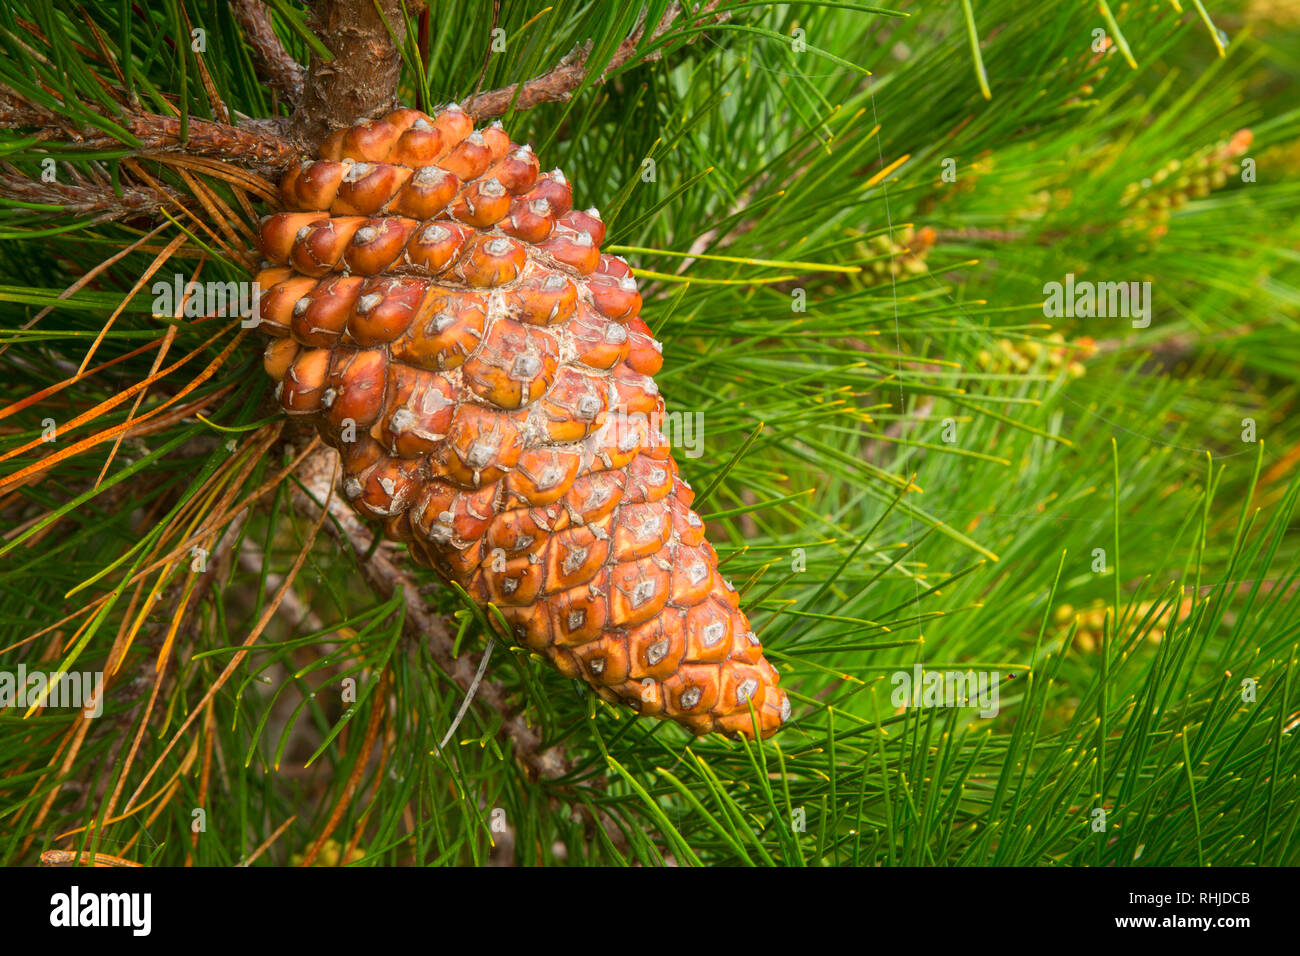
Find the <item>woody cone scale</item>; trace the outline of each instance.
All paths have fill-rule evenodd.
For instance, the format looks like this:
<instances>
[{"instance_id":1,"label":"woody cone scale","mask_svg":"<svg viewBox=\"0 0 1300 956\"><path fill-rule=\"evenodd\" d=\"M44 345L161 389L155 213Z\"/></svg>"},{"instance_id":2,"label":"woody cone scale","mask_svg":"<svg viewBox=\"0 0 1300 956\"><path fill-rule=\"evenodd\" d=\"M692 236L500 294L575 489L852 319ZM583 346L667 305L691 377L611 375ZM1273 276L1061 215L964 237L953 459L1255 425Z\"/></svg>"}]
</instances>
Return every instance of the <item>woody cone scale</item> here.
<instances>
[{"instance_id":1,"label":"woody cone scale","mask_svg":"<svg viewBox=\"0 0 1300 956\"><path fill-rule=\"evenodd\" d=\"M600 697L705 733L770 736L789 717L790 706L731 585L717 572L717 558L658 425L665 407L653 378L662 365L662 350L639 315L641 297L626 261L599 252L606 229L596 210L573 210L571 187L559 170L542 174L532 149L514 144L498 123L476 131L469 115L453 104L431 115L405 108L337 132L280 183L284 211L264 218L259 235L269 266L259 274L261 328L272 337L264 358L280 404L289 415L306 417L342 458L342 493L361 515L382 520L387 536L406 543L415 559L503 614L519 643L548 658L563 675L584 679Z\"/></svg>"}]
</instances>

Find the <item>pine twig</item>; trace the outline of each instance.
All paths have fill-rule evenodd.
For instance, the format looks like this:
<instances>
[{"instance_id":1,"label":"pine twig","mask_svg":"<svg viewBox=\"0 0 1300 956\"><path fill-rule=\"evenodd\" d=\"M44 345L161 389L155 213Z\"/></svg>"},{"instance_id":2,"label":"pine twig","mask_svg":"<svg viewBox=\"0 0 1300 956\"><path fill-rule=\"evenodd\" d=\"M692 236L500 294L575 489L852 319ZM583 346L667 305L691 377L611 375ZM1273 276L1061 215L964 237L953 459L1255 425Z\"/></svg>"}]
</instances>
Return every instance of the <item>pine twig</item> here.
<instances>
[{"instance_id":1,"label":"pine twig","mask_svg":"<svg viewBox=\"0 0 1300 956\"><path fill-rule=\"evenodd\" d=\"M394 106L402 67L401 45L405 37L406 18L402 0L314 0L311 4L312 29L333 56L328 62L313 51L306 74L300 106L293 114L291 128L294 139L304 143L319 143L332 131Z\"/></svg>"},{"instance_id":2,"label":"pine twig","mask_svg":"<svg viewBox=\"0 0 1300 956\"><path fill-rule=\"evenodd\" d=\"M157 209L172 203L184 204L184 197L174 189L140 186L126 186L117 194L109 186L90 183L71 184L39 181L25 176L11 166L6 165L0 171L0 197L16 201L62 207L62 212L90 218L90 223L112 220L121 220L154 215Z\"/></svg>"},{"instance_id":3,"label":"pine twig","mask_svg":"<svg viewBox=\"0 0 1300 956\"><path fill-rule=\"evenodd\" d=\"M232 125L189 116L187 134L183 140L181 118L138 111L125 111L118 115L104 118L123 128L138 143L128 147L134 152L182 151L191 156L213 156L250 166L276 169L284 167L299 158L299 150L284 137L276 133L273 124L250 122ZM37 128L39 139L90 151L120 148L126 145L119 139L97 128L72 128L65 117L25 100L9 88L0 87L0 128Z\"/></svg>"},{"instance_id":4,"label":"pine twig","mask_svg":"<svg viewBox=\"0 0 1300 956\"><path fill-rule=\"evenodd\" d=\"M259 76L288 103L296 108L301 101L304 88L304 69L286 50L274 30L269 11L262 0L234 0L231 4L232 11L248 42Z\"/></svg>"},{"instance_id":5,"label":"pine twig","mask_svg":"<svg viewBox=\"0 0 1300 956\"><path fill-rule=\"evenodd\" d=\"M355 552L368 581L385 599L400 592L405 606L404 627L409 636L427 643L437 664L466 693L474 683L477 668L467 655L453 656L454 639L443 620L431 612L420 598L418 585L407 572L392 561L382 548L372 548L375 539L372 532L340 496L328 496L338 457L333 449L323 446L305 458L296 474L306 492L296 487L293 493L296 505L313 517L319 516L322 501L329 500L330 519L324 528ZM510 704L501 688L487 677L477 686L476 699L497 710L503 719L499 734L513 743L517 758L541 779L554 779L564 776L570 770L564 751L559 747L543 748L540 736Z\"/></svg>"},{"instance_id":6,"label":"pine twig","mask_svg":"<svg viewBox=\"0 0 1300 956\"><path fill-rule=\"evenodd\" d=\"M588 62L592 49L591 40L574 47L551 71L529 80L472 96L462 104L466 112L477 120L490 119L504 114L512 108L522 111L547 102L566 102L588 77ZM644 9L637 26L620 45L594 82L602 82L634 57L645 33ZM681 5L675 0L667 8L649 36L650 43L657 40L672 28L682 13ZM699 12L706 17L718 4L719 0L712 0ZM662 51L656 50L644 56L647 63L661 59Z\"/></svg>"}]
</instances>

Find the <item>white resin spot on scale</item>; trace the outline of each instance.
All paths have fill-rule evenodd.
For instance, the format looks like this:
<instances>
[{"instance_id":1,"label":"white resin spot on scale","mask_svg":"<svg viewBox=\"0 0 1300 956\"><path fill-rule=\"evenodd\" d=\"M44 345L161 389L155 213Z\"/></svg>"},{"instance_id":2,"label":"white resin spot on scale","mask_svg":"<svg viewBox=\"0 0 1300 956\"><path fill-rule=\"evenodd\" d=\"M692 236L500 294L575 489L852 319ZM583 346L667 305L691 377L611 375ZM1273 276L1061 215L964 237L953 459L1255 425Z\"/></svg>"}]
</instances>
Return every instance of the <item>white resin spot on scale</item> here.
<instances>
[{"instance_id":1,"label":"white resin spot on scale","mask_svg":"<svg viewBox=\"0 0 1300 956\"><path fill-rule=\"evenodd\" d=\"M480 439L471 444L465 459L466 464L475 469L481 469L487 466L493 459L498 451L497 443L484 439Z\"/></svg>"},{"instance_id":2,"label":"white resin spot on scale","mask_svg":"<svg viewBox=\"0 0 1300 956\"><path fill-rule=\"evenodd\" d=\"M440 243L446 241L451 235L449 231L443 226L436 224L431 224L422 231L422 241L429 243Z\"/></svg>"},{"instance_id":3,"label":"white resin spot on scale","mask_svg":"<svg viewBox=\"0 0 1300 956\"><path fill-rule=\"evenodd\" d=\"M743 682L737 687L736 696L738 704L744 704L751 700L758 689L758 681L752 677Z\"/></svg>"},{"instance_id":4,"label":"white resin spot on scale","mask_svg":"<svg viewBox=\"0 0 1300 956\"><path fill-rule=\"evenodd\" d=\"M579 569L586 560L588 556L588 549L581 547L575 547L567 550L566 554L561 565L563 572L567 575L572 575Z\"/></svg>"},{"instance_id":5,"label":"white resin spot on scale","mask_svg":"<svg viewBox=\"0 0 1300 956\"><path fill-rule=\"evenodd\" d=\"M564 475L564 470L557 466L547 466L538 477L535 482L536 487L540 490L546 490L555 487L562 479Z\"/></svg>"},{"instance_id":6,"label":"white resin spot on scale","mask_svg":"<svg viewBox=\"0 0 1300 956\"><path fill-rule=\"evenodd\" d=\"M429 388L424 393L420 406L425 415L430 415L455 404L436 388Z\"/></svg>"},{"instance_id":7,"label":"white resin spot on scale","mask_svg":"<svg viewBox=\"0 0 1300 956\"><path fill-rule=\"evenodd\" d=\"M353 163L343 177L343 181L350 183L355 182L367 176L372 172L374 168L370 163Z\"/></svg>"},{"instance_id":8,"label":"white resin spot on scale","mask_svg":"<svg viewBox=\"0 0 1300 956\"><path fill-rule=\"evenodd\" d=\"M638 583L634 588L632 592L631 599L633 607L640 607L653 598L656 588L654 580L647 580Z\"/></svg>"},{"instance_id":9,"label":"white resin spot on scale","mask_svg":"<svg viewBox=\"0 0 1300 956\"><path fill-rule=\"evenodd\" d=\"M510 378L521 381L530 381L538 375L542 368L542 362L538 357L531 355L520 355L515 360L510 373Z\"/></svg>"}]
</instances>

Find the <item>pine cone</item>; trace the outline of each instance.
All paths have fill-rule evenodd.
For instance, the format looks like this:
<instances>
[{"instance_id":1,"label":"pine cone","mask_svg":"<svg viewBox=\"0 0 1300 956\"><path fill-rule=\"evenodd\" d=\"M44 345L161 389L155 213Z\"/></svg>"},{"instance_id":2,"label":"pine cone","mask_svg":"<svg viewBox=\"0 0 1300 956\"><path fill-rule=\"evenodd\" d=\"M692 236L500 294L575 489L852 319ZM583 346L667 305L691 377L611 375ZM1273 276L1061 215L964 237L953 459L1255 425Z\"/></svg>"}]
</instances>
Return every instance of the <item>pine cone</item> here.
<instances>
[{"instance_id":1,"label":"pine cone","mask_svg":"<svg viewBox=\"0 0 1300 956\"><path fill-rule=\"evenodd\" d=\"M285 412L310 419L344 462L343 494L362 515L382 519L387 536L407 543L415 559L503 613L520 643L544 655L566 676L583 678L600 696L681 724L693 732L753 735L750 703L765 738L789 716L790 705L730 585L717 573L717 558L659 427L665 406L652 378L662 365L661 348L638 315L642 300L626 261L599 252L606 229L596 210L573 211L570 186L560 171L541 174L533 151L513 144L498 122L477 132L469 115L453 104L432 116L406 108L335 133L280 184L285 211L263 219L260 240L271 265L259 274L261 327L273 337L264 360Z\"/></svg>"}]
</instances>

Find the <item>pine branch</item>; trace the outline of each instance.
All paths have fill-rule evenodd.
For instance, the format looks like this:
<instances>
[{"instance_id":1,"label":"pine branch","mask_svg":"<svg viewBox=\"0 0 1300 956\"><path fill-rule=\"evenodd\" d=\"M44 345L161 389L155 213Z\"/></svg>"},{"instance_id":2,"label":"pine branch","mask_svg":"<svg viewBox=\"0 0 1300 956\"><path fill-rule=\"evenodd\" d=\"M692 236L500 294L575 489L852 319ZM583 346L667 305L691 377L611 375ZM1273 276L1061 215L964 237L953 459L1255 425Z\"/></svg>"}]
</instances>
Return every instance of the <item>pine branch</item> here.
<instances>
[{"instance_id":1,"label":"pine branch","mask_svg":"<svg viewBox=\"0 0 1300 956\"><path fill-rule=\"evenodd\" d=\"M27 177L6 163L0 175L0 197L26 203L59 206L64 213L86 217L89 224L112 220L126 220L141 216L153 216L159 208L172 204L185 204L185 198L177 191L166 187L128 186L115 193L110 185L85 182L73 183L47 182Z\"/></svg>"},{"instance_id":2,"label":"pine branch","mask_svg":"<svg viewBox=\"0 0 1300 956\"><path fill-rule=\"evenodd\" d=\"M588 40L569 51L549 72L529 80L469 97L463 105L466 112L478 120L489 119L505 114L512 108L518 111L527 110L544 103L568 101L589 75L588 62L594 45ZM636 27L620 45L594 82L602 82L633 58L645 35L644 8ZM649 42L653 43L673 27L682 13L681 5L675 0L668 7L650 34ZM658 61L662 56L662 50L655 50L645 56L645 62ZM700 12L707 16L718 4L719 0L712 0Z\"/></svg>"},{"instance_id":3,"label":"pine branch","mask_svg":"<svg viewBox=\"0 0 1300 956\"><path fill-rule=\"evenodd\" d=\"M473 684L477 664L466 655L453 656L454 639L446 624L420 600L418 584L387 555L382 547L373 549L374 535L342 498L329 494L338 456L333 449L322 446L304 460L296 474L305 491L295 488L294 497L297 506L314 519L320 512L320 502L329 500L330 520L324 528L355 552L368 581L385 598L402 593L405 607L404 628L413 639L427 642L435 661L464 692ZM570 769L564 751L559 747L543 748L540 736L510 704L504 691L489 679L483 679L478 686L476 699L496 710L503 718L498 734L513 743L517 758L538 778L553 779L564 776Z\"/></svg>"},{"instance_id":4,"label":"pine branch","mask_svg":"<svg viewBox=\"0 0 1300 956\"><path fill-rule=\"evenodd\" d=\"M294 113L291 130L294 138L307 143L319 143L333 130L395 106L397 87L402 68L401 45L405 36L406 21L402 0L375 0L369 3L350 0L315 0L311 5L313 16L312 29L333 55L327 62L314 52L311 56L299 108Z\"/></svg>"},{"instance_id":5,"label":"pine branch","mask_svg":"<svg viewBox=\"0 0 1300 956\"><path fill-rule=\"evenodd\" d=\"M301 103L304 87L304 69L286 50L274 30L269 11L262 0L233 0L232 11L248 42L259 76L287 102L296 108Z\"/></svg>"},{"instance_id":6,"label":"pine branch","mask_svg":"<svg viewBox=\"0 0 1300 956\"><path fill-rule=\"evenodd\" d=\"M190 116L182 138L182 118L139 111L125 111L118 115L103 118L123 128L133 141L127 144L133 152L183 151L188 155L218 157L252 167L277 169L286 166L299 157L299 150L265 123L247 122L236 126ZM94 127L71 127L66 118L26 100L10 89L0 86L0 127L37 129L40 140L88 151L100 151L125 145L121 139Z\"/></svg>"}]
</instances>

